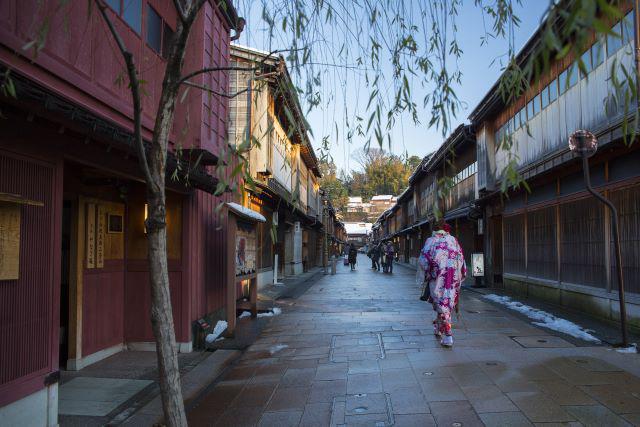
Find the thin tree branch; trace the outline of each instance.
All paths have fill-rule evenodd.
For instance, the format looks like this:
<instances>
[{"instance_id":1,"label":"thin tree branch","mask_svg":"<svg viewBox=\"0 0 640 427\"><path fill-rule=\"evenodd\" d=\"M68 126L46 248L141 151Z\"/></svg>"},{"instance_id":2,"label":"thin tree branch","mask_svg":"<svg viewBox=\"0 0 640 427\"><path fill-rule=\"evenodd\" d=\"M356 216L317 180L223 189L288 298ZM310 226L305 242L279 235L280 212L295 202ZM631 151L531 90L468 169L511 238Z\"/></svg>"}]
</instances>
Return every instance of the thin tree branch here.
<instances>
[{"instance_id":1,"label":"thin tree branch","mask_svg":"<svg viewBox=\"0 0 640 427\"><path fill-rule=\"evenodd\" d=\"M200 89L209 93L230 99L235 98L235 97L248 91L250 88L246 88L235 93L231 94L226 93L217 91L212 89L205 85L194 83L190 81L183 81L182 84L196 88Z\"/></svg>"},{"instance_id":2,"label":"thin tree branch","mask_svg":"<svg viewBox=\"0 0 640 427\"><path fill-rule=\"evenodd\" d=\"M221 71L256 71L260 69L257 67L249 67L232 66L228 67L210 67L201 69L190 73L184 76L180 79L178 83L181 84L190 79L201 74L212 72Z\"/></svg>"},{"instance_id":3,"label":"thin tree branch","mask_svg":"<svg viewBox=\"0 0 640 427\"><path fill-rule=\"evenodd\" d=\"M260 61L258 66L254 67L240 67L236 66L226 67L214 67L204 68L190 73L184 76L180 79L179 83L182 83L198 75L207 73L211 72L222 71L257 71L262 69L266 60L270 58L277 53L293 51L294 49L277 49L270 52ZM303 48L295 49L295 50L303 50Z\"/></svg>"},{"instance_id":4,"label":"thin tree branch","mask_svg":"<svg viewBox=\"0 0 640 427\"><path fill-rule=\"evenodd\" d=\"M128 73L133 101L134 115L134 139L140 158L140 162L145 178L149 184L157 188L158 184L153 179L148 164L144 144L142 139L141 130L142 125L141 120L141 99L139 82L133 56L128 50L122 39L108 15L107 11L107 7L102 0L94 0L115 41L124 59Z\"/></svg>"},{"instance_id":5,"label":"thin tree branch","mask_svg":"<svg viewBox=\"0 0 640 427\"><path fill-rule=\"evenodd\" d=\"M178 15L179 19L184 23L186 19L186 16L182 5L180 2L180 0L173 0L174 6Z\"/></svg>"}]
</instances>

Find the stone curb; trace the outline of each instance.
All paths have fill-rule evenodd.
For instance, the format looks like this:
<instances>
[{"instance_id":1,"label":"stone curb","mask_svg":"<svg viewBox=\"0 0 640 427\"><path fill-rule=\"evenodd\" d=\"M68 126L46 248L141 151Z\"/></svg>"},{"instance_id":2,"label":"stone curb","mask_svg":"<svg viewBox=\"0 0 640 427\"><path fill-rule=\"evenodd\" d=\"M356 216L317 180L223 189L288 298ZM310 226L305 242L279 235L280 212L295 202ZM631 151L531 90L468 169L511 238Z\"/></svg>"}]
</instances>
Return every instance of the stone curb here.
<instances>
[{"instance_id":1,"label":"stone curb","mask_svg":"<svg viewBox=\"0 0 640 427\"><path fill-rule=\"evenodd\" d=\"M181 377L183 398L186 406L190 400L196 398L210 384L232 363L242 354L237 350L217 350L209 356L195 367ZM160 395L158 395L137 411L130 417L122 423L123 425L134 426L151 426L162 421L163 413L161 399Z\"/></svg>"}]
</instances>

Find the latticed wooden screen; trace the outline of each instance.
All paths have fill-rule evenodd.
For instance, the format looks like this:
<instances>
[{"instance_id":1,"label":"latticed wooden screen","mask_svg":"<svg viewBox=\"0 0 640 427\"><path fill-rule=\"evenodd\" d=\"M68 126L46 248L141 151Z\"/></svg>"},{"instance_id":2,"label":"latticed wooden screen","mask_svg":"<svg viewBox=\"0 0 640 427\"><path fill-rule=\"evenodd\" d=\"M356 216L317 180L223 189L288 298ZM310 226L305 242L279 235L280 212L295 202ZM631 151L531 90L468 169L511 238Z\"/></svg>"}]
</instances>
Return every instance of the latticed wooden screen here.
<instances>
[{"instance_id":1,"label":"latticed wooden screen","mask_svg":"<svg viewBox=\"0 0 640 427\"><path fill-rule=\"evenodd\" d=\"M561 280L564 282L602 288L606 288L606 283L603 220L603 206L593 198L589 198L560 205L561 247Z\"/></svg>"},{"instance_id":2,"label":"latticed wooden screen","mask_svg":"<svg viewBox=\"0 0 640 427\"><path fill-rule=\"evenodd\" d=\"M503 222L504 232L504 245L503 249L504 257L504 272L507 273L526 275L525 256L525 227L523 214L505 217Z\"/></svg>"},{"instance_id":3,"label":"latticed wooden screen","mask_svg":"<svg viewBox=\"0 0 640 427\"><path fill-rule=\"evenodd\" d=\"M545 208L528 212L527 216L527 272L528 276L553 280L557 280L557 246L555 206Z\"/></svg>"}]
</instances>

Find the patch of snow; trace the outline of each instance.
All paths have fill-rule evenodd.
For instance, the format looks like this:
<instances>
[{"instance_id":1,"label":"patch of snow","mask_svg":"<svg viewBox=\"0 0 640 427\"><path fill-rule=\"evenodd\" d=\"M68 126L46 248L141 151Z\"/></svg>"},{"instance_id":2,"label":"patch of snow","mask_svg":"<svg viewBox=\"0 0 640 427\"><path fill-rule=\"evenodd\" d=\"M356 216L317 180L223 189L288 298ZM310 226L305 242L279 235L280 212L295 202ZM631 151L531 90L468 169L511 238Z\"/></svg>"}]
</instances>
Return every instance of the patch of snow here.
<instances>
[{"instance_id":1,"label":"patch of snow","mask_svg":"<svg viewBox=\"0 0 640 427\"><path fill-rule=\"evenodd\" d=\"M266 222L266 218L260 213L234 202L227 202L227 206L239 215L244 216L258 222Z\"/></svg>"},{"instance_id":2,"label":"patch of snow","mask_svg":"<svg viewBox=\"0 0 640 427\"><path fill-rule=\"evenodd\" d=\"M534 321L533 324L539 326L563 333L589 342L600 343L599 339L589 333L589 331L572 322L565 319L559 318L547 312L540 310L534 308L516 301L512 301L510 297L492 294L483 296L489 300L498 303L527 316Z\"/></svg>"},{"instance_id":3,"label":"patch of snow","mask_svg":"<svg viewBox=\"0 0 640 427\"><path fill-rule=\"evenodd\" d=\"M251 312L247 311L243 311L238 317L238 319L240 319L244 318L249 317L251 316Z\"/></svg>"},{"instance_id":4,"label":"patch of snow","mask_svg":"<svg viewBox=\"0 0 640 427\"><path fill-rule=\"evenodd\" d=\"M288 345L282 344L278 344L271 347L270 348L270 354L272 354L272 355L286 348L288 348Z\"/></svg>"},{"instance_id":5,"label":"patch of snow","mask_svg":"<svg viewBox=\"0 0 640 427\"><path fill-rule=\"evenodd\" d=\"M619 353L630 354L634 354L638 353L637 343L632 343L631 346L624 348L615 349L615 351Z\"/></svg>"},{"instance_id":6,"label":"patch of snow","mask_svg":"<svg viewBox=\"0 0 640 427\"><path fill-rule=\"evenodd\" d=\"M256 316L261 317L271 317L276 316L281 314L282 310L278 307L274 307L269 311L270 312L260 313Z\"/></svg>"},{"instance_id":7,"label":"patch of snow","mask_svg":"<svg viewBox=\"0 0 640 427\"><path fill-rule=\"evenodd\" d=\"M225 320L221 320L216 323L216 324L211 334L208 334L205 339L206 343L211 343L215 342L220 335L227 329L228 324Z\"/></svg>"},{"instance_id":8,"label":"patch of snow","mask_svg":"<svg viewBox=\"0 0 640 427\"><path fill-rule=\"evenodd\" d=\"M225 338L226 337L220 337L216 339L215 342L223 341Z\"/></svg>"}]
</instances>

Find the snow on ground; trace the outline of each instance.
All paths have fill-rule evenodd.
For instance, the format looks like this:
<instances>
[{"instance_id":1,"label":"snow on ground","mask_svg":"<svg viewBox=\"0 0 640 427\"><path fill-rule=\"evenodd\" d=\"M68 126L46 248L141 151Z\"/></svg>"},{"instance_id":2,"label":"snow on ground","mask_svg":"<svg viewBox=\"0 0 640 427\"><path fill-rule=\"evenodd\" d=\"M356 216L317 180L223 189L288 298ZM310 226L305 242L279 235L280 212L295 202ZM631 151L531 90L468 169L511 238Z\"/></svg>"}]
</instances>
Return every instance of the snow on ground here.
<instances>
[{"instance_id":1,"label":"snow on ground","mask_svg":"<svg viewBox=\"0 0 640 427\"><path fill-rule=\"evenodd\" d=\"M212 343L217 340L217 338L227 329L228 323L225 321L221 320L216 323L216 324L211 334L208 334L205 339L207 343Z\"/></svg>"},{"instance_id":2,"label":"snow on ground","mask_svg":"<svg viewBox=\"0 0 640 427\"><path fill-rule=\"evenodd\" d=\"M615 349L616 352L621 353L625 353L634 354L638 353L637 343L632 343L629 347L623 348Z\"/></svg>"},{"instance_id":3,"label":"snow on ground","mask_svg":"<svg viewBox=\"0 0 640 427\"><path fill-rule=\"evenodd\" d=\"M282 344L278 344L271 347L270 348L270 354L272 354L272 355L286 348L288 348L288 345Z\"/></svg>"},{"instance_id":4,"label":"snow on ground","mask_svg":"<svg viewBox=\"0 0 640 427\"><path fill-rule=\"evenodd\" d=\"M251 312L247 311L243 311L240 315L239 317L238 315L238 319L240 319L244 318L249 317L251 316Z\"/></svg>"},{"instance_id":5,"label":"snow on ground","mask_svg":"<svg viewBox=\"0 0 640 427\"><path fill-rule=\"evenodd\" d=\"M559 318L547 312L540 310L534 308L516 301L512 301L510 297L491 294L483 296L489 300L498 303L527 316L534 321L533 324L539 326L563 333L589 342L600 343L601 341L586 330L578 325L565 319Z\"/></svg>"},{"instance_id":6,"label":"snow on ground","mask_svg":"<svg viewBox=\"0 0 640 427\"><path fill-rule=\"evenodd\" d=\"M274 307L268 312L262 313L258 313L257 317L270 317L279 315L283 311L278 307Z\"/></svg>"}]
</instances>

